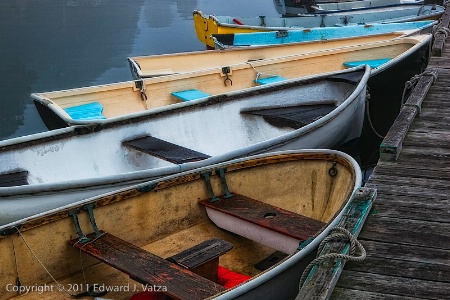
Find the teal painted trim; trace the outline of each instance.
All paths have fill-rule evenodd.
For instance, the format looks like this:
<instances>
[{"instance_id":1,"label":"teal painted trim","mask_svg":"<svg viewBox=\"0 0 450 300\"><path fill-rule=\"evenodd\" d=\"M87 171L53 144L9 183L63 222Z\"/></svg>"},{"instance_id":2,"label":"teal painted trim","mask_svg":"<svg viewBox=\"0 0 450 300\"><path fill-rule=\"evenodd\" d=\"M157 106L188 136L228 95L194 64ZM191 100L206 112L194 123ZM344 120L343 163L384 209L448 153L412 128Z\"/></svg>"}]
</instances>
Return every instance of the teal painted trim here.
<instances>
[{"instance_id":1,"label":"teal painted trim","mask_svg":"<svg viewBox=\"0 0 450 300\"><path fill-rule=\"evenodd\" d=\"M376 68L390 61L392 59L390 58L385 58L383 59L367 60L348 62L344 62L344 66L350 68L355 67L366 64L370 66L372 68Z\"/></svg>"},{"instance_id":2,"label":"teal painted trim","mask_svg":"<svg viewBox=\"0 0 450 300\"><path fill-rule=\"evenodd\" d=\"M74 120L92 120L105 119L107 118L102 115L103 107L100 103L96 102L91 103L65 108L64 111Z\"/></svg>"},{"instance_id":3,"label":"teal painted trim","mask_svg":"<svg viewBox=\"0 0 450 300\"><path fill-rule=\"evenodd\" d=\"M285 44L297 42L302 42L324 40L329 40L341 38L347 38L389 33L397 31L421 29L431 26L434 21L426 21L407 22L397 23L388 23L384 24L380 23L375 23L363 25L356 25L336 27L317 27L298 29L290 29L287 31L287 35L277 35L277 31L248 33L234 33L233 45L238 46L261 45ZM227 43L218 38L219 42Z\"/></svg>"},{"instance_id":4,"label":"teal painted trim","mask_svg":"<svg viewBox=\"0 0 450 300\"><path fill-rule=\"evenodd\" d=\"M262 85L267 84L268 84L285 80L287 79L280 76L273 76L271 77L263 78L259 78L255 80L255 82Z\"/></svg>"},{"instance_id":5,"label":"teal painted trim","mask_svg":"<svg viewBox=\"0 0 450 300\"><path fill-rule=\"evenodd\" d=\"M194 89L190 89L192 90L188 90L176 92L172 92L171 94L176 97L184 101L189 101L198 99L210 96L210 94L205 93L201 91Z\"/></svg>"}]
</instances>

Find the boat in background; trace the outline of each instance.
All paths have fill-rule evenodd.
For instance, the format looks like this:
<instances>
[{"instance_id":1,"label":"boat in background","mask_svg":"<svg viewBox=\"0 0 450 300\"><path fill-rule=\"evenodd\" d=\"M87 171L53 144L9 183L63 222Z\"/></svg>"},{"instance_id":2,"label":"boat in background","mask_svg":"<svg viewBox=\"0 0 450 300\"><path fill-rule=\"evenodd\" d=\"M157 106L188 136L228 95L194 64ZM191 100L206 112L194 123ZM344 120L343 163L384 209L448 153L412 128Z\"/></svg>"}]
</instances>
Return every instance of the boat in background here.
<instances>
[{"instance_id":1,"label":"boat in background","mask_svg":"<svg viewBox=\"0 0 450 300\"><path fill-rule=\"evenodd\" d=\"M264 47L259 47L256 51L249 49L230 49L226 51L198 51L168 54L133 57L128 58L130 69L133 79L137 80L146 78L198 71L202 69L207 69L220 68L246 62L257 61L278 57L303 54L313 52L345 47L355 46L359 47L363 44L394 39L415 34L417 29L392 32L360 35L344 38L325 40L318 43L312 37L312 41L307 41L297 42L285 47L279 47L275 44ZM40 95L48 101L59 98L54 94L44 93ZM297 36L295 32L288 31L287 41L292 41L291 35ZM367 27L367 33L373 33L372 27ZM272 32L268 32L268 36L272 36ZM424 25L428 22L434 21L424 21ZM344 28L338 27L345 30L347 27ZM274 31L273 34L278 35Z\"/></svg>"},{"instance_id":2,"label":"boat in background","mask_svg":"<svg viewBox=\"0 0 450 300\"><path fill-rule=\"evenodd\" d=\"M359 24L382 23L411 22L425 20L437 20L444 12L444 7L432 4L430 5L411 5L399 8L393 8L365 10L350 12L319 14L305 14L293 17L245 17L223 16L207 15L200 11L196 10L193 13L194 24L196 32L197 38L209 47L214 48L213 34L223 34L242 33L266 31L276 31L292 29L301 29L317 27L329 27L355 25Z\"/></svg>"},{"instance_id":3,"label":"boat in background","mask_svg":"<svg viewBox=\"0 0 450 300\"><path fill-rule=\"evenodd\" d=\"M74 126L0 142L0 224L7 224L43 212L110 191L154 178L177 173L243 156L271 151L312 148L333 148L359 137L361 132L366 98L366 88L371 69L365 65L356 68L263 85L167 106L124 117L84 126ZM251 73L254 80L254 72L251 68L246 71Z\"/></svg>"},{"instance_id":4,"label":"boat in background","mask_svg":"<svg viewBox=\"0 0 450 300\"><path fill-rule=\"evenodd\" d=\"M422 0L368 0L344 1L326 1L320 0L316 1L306 0L274 0L273 3L278 13L284 16L294 16L299 14L312 13L323 13L351 11L379 8L392 8L401 6L403 7L409 5L421 5L425 2Z\"/></svg>"},{"instance_id":5,"label":"boat in background","mask_svg":"<svg viewBox=\"0 0 450 300\"><path fill-rule=\"evenodd\" d=\"M23 221L0 227L0 256L6 260L0 266L0 286L12 287L2 293L1 299L38 299L41 294L37 288L21 294L14 290L18 278L33 287L45 286L45 297L55 299L63 297L102 296L102 288L109 293L104 297L111 299L128 299L145 288L158 299L165 299L164 294L177 299L293 299L298 292L298 285L302 271L313 258L314 252L330 230L346 215L352 215L357 206L366 211L371 207L357 200L360 194L361 172L357 162L345 153L329 150L305 150L263 154L213 165L119 190L40 214ZM240 279L241 284L230 288L223 278L218 285L219 273L230 272ZM45 269L37 260L45 262ZM54 281L49 283L49 273ZM19 268L15 267L14 261L18 262ZM96 258L85 257L86 253Z\"/></svg>"},{"instance_id":6,"label":"boat in background","mask_svg":"<svg viewBox=\"0 0 450 300\"><path fill-rule=\"evenodd\" d=\"M402 33L406 35L429 33L432 31L433 26L437 24L437 21L428 20L428 21L407 22L399 23L377 23L361 25L337 27L325 27L309 28L301 30L293 30L247 33L221 34L216 34L212 35L216 49L224 49L232 47L283 44L316 41L326 41L334 39L344 39L353 37L383 34L393 32Z\"/></svg>"}]
</instances>

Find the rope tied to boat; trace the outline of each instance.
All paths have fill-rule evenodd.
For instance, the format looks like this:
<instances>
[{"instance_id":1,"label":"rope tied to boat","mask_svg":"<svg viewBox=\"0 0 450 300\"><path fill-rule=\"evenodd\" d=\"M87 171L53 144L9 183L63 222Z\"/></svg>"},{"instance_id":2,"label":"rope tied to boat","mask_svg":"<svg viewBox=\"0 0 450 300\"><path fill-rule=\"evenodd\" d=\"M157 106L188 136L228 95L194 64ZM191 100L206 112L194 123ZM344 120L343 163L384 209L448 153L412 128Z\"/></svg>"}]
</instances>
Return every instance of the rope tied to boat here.
<instances>
[{"instance_id":1,"label":"rope tied to boat","mask_svg":"<svg viewBox=\"0 0 450 300\"><path fill-rule=\"evenodd\" d=\"M409 81L405 82L405 87L403 91L402 98L402 106L409 105L407 104L406 103L407 99L405 99L407 92L411 90L416 86L420 79L424 76L429 76L433 77L432 85L437 79L437 73L435 69L428 69L419 74L417 74L410 79ZM412 105L418 108L420 114L421 107L416 105Z\"/></svg>"},{"instance_id":2,"label":"rope tied to boat","mask_svg":"<svg viewBox=\"0 0 450 300\"><path fill-rule=\"evenodd\" d=\"M277 75L267 74L265 74L261 72L260 72L254 67L250 61L245 62L250 65L254 70L256 72L256 76L255 81L257 81L261 76L262 75L266 77L273 77Z\"/></svg>"},{"instance_id":3,"label":"rope tied to boat","mask_svg":"<svg viewBox=\"0 0 450 300\"><path fill-rule=\"evenodd\" d=\"M366 106L365 104L367 119L369 124L371 128L375 135L382 139L384 139L384 136L378 133L373 124L370 114L370 99L371 97L369 87L367 87L366 92Z\"/></svg>"},{"instance_id":4,"label":"rope tied to boat","mask_svg":"<svg viewBox=\"0 0 450 300\"><path fill-rule=\"evenodd\" d=\"M363 261L366 257L366 251L360 242L355 238L351 232L344 228L340 227L335 227L330 230L328 235L320 244L318 248L318 253L316 258L307 266L302 275L299 285L300 290L313 267L317 264L322 263L326 261L340 259L348 261L352 261L357 262ZM329 253L322 256L321 253L326 243L334 240L338 240L340 239L348 239L350 243L350 249L349 254L335 253Z\"/></svg>"},{"instance_id":5,"label":"rope tied to boat","mask_svg":"<svg viewBox=\"0 0 450 300\"><path fill-rule=\"evenodd\" d=\"M56 284L57 286L57 290L62 292L62 291L73 297L75 296L75 295L66 290L63 284L59 283L56 279L50 272L48 269L37 256L28 243L25 239L21 232L20 232L19 228L15 227L14 227L17 231L17 233L21 238L24 243L33 256L37 261L43 268L46 272Z\"/></svg>"},{"instance_id":6,"label":"rope tied to boat","mask_svg":"<svg viewBox=\"0 0 450 300\"><path fill-rule=\"evenodd\" d=\"M444 36L444 38L445 40L448 36L450 32L450 29L446 27L440 27L435 30L434 35L438 33L445 35Z\"/></svg>"}]
</instances>

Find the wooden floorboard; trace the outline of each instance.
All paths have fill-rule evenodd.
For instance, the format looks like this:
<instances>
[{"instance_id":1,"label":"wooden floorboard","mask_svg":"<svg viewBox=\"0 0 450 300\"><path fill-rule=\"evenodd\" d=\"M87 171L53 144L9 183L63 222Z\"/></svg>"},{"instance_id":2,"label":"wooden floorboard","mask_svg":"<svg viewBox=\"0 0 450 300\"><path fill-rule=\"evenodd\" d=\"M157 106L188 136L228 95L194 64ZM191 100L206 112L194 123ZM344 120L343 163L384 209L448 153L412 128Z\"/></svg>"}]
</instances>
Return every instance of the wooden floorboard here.
<instances>
[{"instance_id":1,"label":"wooden floorboard","mask_svg":"<svg viewBox=\"0 0 450 300\"><path fill-rule=\"evenodd\" d=\"M428 92L421 106L419 115L414 119L401 145L400 156L394 161L379 161L365 186L377 189L377 198L358 238L367 251L367 258L361 262L347 262L333 293L331 299L450 299L450 38L447 38L441 57L431 57L428 67L438 69L437 79Z\"/></svg>"}]
</instances>

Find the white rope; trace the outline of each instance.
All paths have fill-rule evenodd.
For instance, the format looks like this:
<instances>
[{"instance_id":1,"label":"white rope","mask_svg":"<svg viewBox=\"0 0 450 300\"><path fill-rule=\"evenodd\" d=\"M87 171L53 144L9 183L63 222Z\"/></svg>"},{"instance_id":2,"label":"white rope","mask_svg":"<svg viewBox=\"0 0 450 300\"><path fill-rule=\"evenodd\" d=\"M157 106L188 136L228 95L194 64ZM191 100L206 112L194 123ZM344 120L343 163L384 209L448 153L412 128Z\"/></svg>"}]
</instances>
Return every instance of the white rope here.
<instances>
[{"instance_id":1,"label":"white rope","mask_svg":"<svg viewBox=\"0 0 450 300\"><path fill-rule=\"evenodd\" d=\"M17 227L15 227L17 231L17 232L22 239L25 244L34 257L36 259L46 272L52 279L57 285L58 292L59 291L63 291L67 293L68 295L73 296L75 296L74 295L68 292L64 287L64 285L60 284L45 266L37 256L31 248L20 231Z\"/></svg>"},{"instance_id":2,"label":"white rope","mask_svg":"<svg viewBox=\"0 0 450 300\"><path fill-rule=\"evenodd\" d=\"M252 65L250 61L245 62L250 65L254 70L257 74L255 80L256 82L261 76L262 75L266 77L273 77L278 75L265 74L261 72L260 72Z\"/></svg>"}]
</instances>

